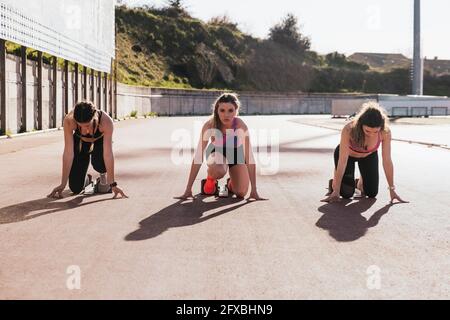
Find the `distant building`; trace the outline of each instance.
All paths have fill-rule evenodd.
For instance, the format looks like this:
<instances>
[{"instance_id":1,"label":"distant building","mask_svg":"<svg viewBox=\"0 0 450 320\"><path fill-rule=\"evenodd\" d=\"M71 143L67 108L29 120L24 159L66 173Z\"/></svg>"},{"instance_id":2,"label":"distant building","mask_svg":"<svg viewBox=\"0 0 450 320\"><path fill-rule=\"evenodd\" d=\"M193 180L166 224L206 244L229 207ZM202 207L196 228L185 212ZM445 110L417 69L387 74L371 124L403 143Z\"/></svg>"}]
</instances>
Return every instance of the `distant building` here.
<instances>
[{"instance_id":1,"label":"distant building","mask_svg":"<svg viewBox=\"0 0 450 320\"><path fill-rule=\"evenodd\" d=\"M432 60L428 60L430 59L425 58L424 64L425 70L430 70L433 74L438 75L450 74L450 60L440 60L436 57Z\"/></svg>"},{"instance_id":2,"label":"distant building","mask_svg":"<svg viewBox=\"0 0 450 320\"><path fill-rule=\"evenodd\" d=\"M359 63L366 64L373 70L383 72L388 72L396 68L410 68L413 61L402 54L380 53L367 53L357 52L348 57L349 60ZM425 71L431 72L431 74L437 76L446 75L450 75L450 60L439 60L437 56L431 60L424 57L424 65Z\"/></svg>"}]
</instances>

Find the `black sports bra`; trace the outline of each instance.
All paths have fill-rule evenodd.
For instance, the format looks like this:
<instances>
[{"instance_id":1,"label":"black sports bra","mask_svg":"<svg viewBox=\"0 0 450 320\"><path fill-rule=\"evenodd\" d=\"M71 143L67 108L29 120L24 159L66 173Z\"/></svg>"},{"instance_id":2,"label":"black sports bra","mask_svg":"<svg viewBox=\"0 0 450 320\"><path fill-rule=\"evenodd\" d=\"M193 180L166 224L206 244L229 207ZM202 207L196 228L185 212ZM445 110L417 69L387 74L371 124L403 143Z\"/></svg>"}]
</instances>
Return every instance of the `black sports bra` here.
<instances>
[{"instance_id":1,"label":"black sports bra","mask_svg":"<svg viewBox=\"0 0 450 320\"><path fill-rule=\"evenodd\" d=\"M94 125L95 131L93 135L89 134L85 135L82 135L80 129L78 125L74 133L80 140L79 141L79 152L81 152L82 148L82 144L83 142L90 143L91 145L89 149L89 153L93 152L95 142L100 139L103 138L103 134L99 130L99 125L101 121L102 114L102 110L98 110L98 125L95 119L94 121Z\"/></svg>"}]
</instances>

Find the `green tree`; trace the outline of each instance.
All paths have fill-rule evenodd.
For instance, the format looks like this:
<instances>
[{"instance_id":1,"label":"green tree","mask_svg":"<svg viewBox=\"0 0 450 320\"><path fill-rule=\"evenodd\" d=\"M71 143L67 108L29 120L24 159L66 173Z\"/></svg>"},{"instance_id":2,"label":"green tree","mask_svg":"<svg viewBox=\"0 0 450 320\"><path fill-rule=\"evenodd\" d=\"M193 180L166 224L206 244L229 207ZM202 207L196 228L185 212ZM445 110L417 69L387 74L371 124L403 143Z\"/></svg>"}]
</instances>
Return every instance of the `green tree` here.
<instances>
[{"instance_id":1,"label":"green tree","mask_svg":"<svg viewBox=\"0 0 450 320\"><path fill-rule=\"evenodd\" d=\"M306 51L310 49L311 46L310 39L302 35L298 26L298 20L293 14L289 13L282 21L271 28L269 34L269 39L273 41L289 48L295 51L299 54L303 56Z\"/></svg>"},{"instance_id":2,"label":"green tree","mask_svg":"<svg viewBox=\"0 0 450 320\"><path fill-rule=\"evenodd\" d=\"M166 0L167 6L167 12L168 16L176 18L179 17L188 17L189 15L184 4L184 0Z\"/></svg>"},{"instance_id":3,"label":"green tree","mask_svg":"<svg viewBox=\"0 0 450 320\"><path fill-rule=\"evenodd\" d=\"M184 1L180 0L167 0L168 5L173 8L182 10L184 7L185 6L181 3Z\"/></svg>"}]
</instances>

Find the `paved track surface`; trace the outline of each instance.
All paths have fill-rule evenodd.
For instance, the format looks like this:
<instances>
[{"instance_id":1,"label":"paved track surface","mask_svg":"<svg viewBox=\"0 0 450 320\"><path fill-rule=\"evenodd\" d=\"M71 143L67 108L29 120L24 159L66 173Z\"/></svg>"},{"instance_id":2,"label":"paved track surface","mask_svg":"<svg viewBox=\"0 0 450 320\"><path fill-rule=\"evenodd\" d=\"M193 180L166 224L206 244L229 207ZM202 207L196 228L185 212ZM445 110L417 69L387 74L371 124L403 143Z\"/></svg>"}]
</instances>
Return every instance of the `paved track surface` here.
<instances>
[{"instance_id":1,"label":"paved track surface","mask_svg":"<svg viewBox=\"0 0 450 320\"><path fill-rule=\"evenodd\" d=\"M111 201L111 195L74 196L67 190L63 199L52 200L45 197L59 182L63 144L61 131L0 141L0 299L324 299L450 299L450 150L393 141L393 156L398 194L412 203L390 206L383 172L380 166L380 193L376 202L366 199L330 204L319 203L332 172L332 153L339 140L339 131L314 126L327 121L325 117L286 116L243 117L252 129L254 144L262 144L267 131L274 137L270 161L261 153L256 154L263 174L258 175L259 192L270 199L264 202L248 202L244 200L205 198L182 202L171 198L182 193L188 176L189 161L177 165L181 136L187 137L197 131L205 117L161 118L123 121L116 124L114 147L116 159L116 179L130 198ZM68 285L78 268L81 272L81 289L69 290ZM423 130L423 136L432 139L428 126L412 126L411 131ZM193 192L199 194L199 183L207 171L203 165ZM393 125L394 138L397 130L407 136L407 125ZM450 136L449 125L443 124L436 130ZM193 135L188 141L195 145Z\"/></svg>"}]
</instances>

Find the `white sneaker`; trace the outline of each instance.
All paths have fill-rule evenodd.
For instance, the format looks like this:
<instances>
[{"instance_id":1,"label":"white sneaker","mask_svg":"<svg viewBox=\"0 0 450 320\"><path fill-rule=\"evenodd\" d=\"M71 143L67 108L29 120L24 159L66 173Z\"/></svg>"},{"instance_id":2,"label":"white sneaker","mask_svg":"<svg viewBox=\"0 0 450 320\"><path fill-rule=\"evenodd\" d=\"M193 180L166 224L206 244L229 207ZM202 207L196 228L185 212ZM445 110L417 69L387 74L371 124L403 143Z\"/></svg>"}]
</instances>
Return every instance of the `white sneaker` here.
<instances>
[{"instance_id":1,"label":"white sneaker","mask_svg":"<svg viewBox=\"0 0 450 320\"><path fill-rule=\"evenodd\" d=\"M100 176L100 184L105 185L107 184L107 178L106 173L101 173Z\"/></svg>"},{"instance_id":2,"label":"white sneaker","mask_svg":"<svg viewBox=\"0 0 450 320\"><path fill-rule=\"evenodd\" d=\"M85 178L84 189L82 193L86 195L93 195L95 192L94 182L92 180L92 176L89 174L87 174Z\"/></svg>"},{"instance_id":3,"label":"white sneaker","mask_svg":"<svg viewBox=\"0 0 450 320\"><path fill-rule=\"evenodd\" d=\"M97 179L96 184L96 192L101 193L109 193L111 188L110 187L107 183L106 173L102 174L99 175L101 176Z\"/></svg>"},{"instance_id":4,"label":"white sneaker","mask_svg":"<svg viewBox=\"0 0 450 320\"><path fill-rule=\"evenodd\" d=\"M95 192L95 188L94 183L91 183L87 185L84 189L84 194L87 195L93 195Z\"/></svg>"},{"instance_id":5,"label":"white sneaker","mask_svg":"<svg viewBox=\"0 0 450 320\"><path fill-rule=\"evenodd\" d=\"M217 195L221 198L227 198L229 195L228 189L226 185L224 185L219 187L219 195Z\"/></svg>"}]
</instances>

